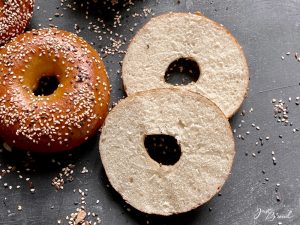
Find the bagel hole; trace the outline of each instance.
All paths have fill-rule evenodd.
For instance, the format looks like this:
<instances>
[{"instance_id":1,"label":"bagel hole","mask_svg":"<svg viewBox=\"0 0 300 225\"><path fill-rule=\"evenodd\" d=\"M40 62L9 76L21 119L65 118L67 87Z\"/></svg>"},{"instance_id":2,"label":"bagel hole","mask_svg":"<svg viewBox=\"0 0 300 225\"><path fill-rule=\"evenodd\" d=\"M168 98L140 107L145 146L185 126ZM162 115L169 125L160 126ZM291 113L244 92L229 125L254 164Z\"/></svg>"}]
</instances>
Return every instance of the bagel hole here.
<instances>
[{"instance_id":1,"label":"bagel hole","mask_svg":"<svg viewBox=\"0 0 300 225\"><path fill-rule=\"evenodd\" d=\"M199 66L197 62L190 58L179 58L171 63L168 68L165 74L164 78L166 83L169 83L173 85L186 85L190 83L195 82L199 79L200 75L200 70Z\"/></svg>"},{"instance_id":2,"label":"bagel hole","mask_svg":"<svg viewBox=\"0 0 300 225\"><path fill-rule=\"evenodd\" d=\"M165 135L161 134L162 135L147 135L144 140L144 145L150 157L157 162L163 165L173 165L177 162L178 162L181 156L181 149L175 137L169 135Z\"/></svg>"},{"instance_id":3,"label":"bagel hole","mask_svg":"<svg viewBox=\"0 0 300 225\"><path fill-rule=\"evenodd\" d=\"M59 82L56 76L54 75L50 75L52 76L43 76L39 79L38 84L34 91L33 91L35 96L47 96L53 94L56 89L58 88Z\"/></svg>"}]
</instances>

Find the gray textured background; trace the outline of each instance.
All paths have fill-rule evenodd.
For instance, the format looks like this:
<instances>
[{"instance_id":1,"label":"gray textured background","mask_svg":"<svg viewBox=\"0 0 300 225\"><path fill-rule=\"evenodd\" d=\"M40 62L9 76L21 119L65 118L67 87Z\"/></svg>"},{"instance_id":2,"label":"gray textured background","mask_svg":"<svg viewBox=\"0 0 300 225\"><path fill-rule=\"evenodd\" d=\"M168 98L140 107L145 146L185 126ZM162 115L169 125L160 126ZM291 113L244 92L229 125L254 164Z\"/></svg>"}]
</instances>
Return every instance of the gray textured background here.
<instances>
[{"instance_id":1,"label":"gray textured background","mask_svg":"<svg viewBox=\"0 0 300 225\"><path fill-rule=\"evenodd\" d=\"M144 215L131 208L109 186L98 155L98 137L93 138L79 148L72 151L73 156L68 158L68 153L48 156L34 155L30 161L30 172L24 169L24 161L28 163L28 156L18 152L0 154L1 170L8 165L16 165L25 177L30 177L36 189L36 194L30 194L27 182L18 178L18 173L12 173L0 179L0 224L15 225L47 225L57 224L57 219L62 219L62 224L68 224L64 218L76 209L74 202L79 200L79 195L73 189L88 189L86 210L98 213L102 220L102 225L145 224L248 225L257 224L276 225L280 222L290 225L300 225L300 168L299 133L292 130L300 125L299 107L294 104L295 97L300 94L300 63L295 60L294 53L300 50L300 0L294 0L180 0L162 0L158 3L154 0L136 1L129 12L119 7L123 25L112 30L129 38L150 18L132 18L132 13L136 12L141 13L143 8L151 8L156 15L168 11L200 11L208 17L226 26L238 40L243 47L249 64L251 78L248 95L241 110L231 119L231 124L237 131L235 136L241 134L246 140L236 138L236 156L231 176L221 191L222 195L215 197L205 205L188 213L167 218ZM45 28L50 23L58 26L59 28L74 32L74 22L84 29L79 35L91 42L95 42L95 47L99 50L110 42L107 34L102 42L97 41L97 35L87 29L87 22L92 21L96 23L98 16L111 25L113 20L112 12L103 3L91 4L89 20L85 20L85 10L65 10L60 6L61 0L37 0L35 5L41 8L35 11L30 28L37 28L40 23ZM112 103L124 96L120 75L116 72L120 69L119 62L124 56L118 54L104 58L112 86ZM289 97L294 98L289 104L289 116L294 126L281 126L273 116L272 98L283 99L287 102ZM71 162L76 165L73 182L65 184L64 190L57 192L51 185L51 180L63 166ZM85 5L86 1L78 1L75 6L72 0L66 0L65 5L69 3L78 9L81 3ZM265 136L271 137L269 141L264 140L264 146L254 144ZM90 171L86 174L79 174L84 165ZM274 166L271 151L274 151L277 162ZM52 158L61 162L61 166L51 163ZM63 13L63 17L56 18L54 14L58 12ZM14 186L12 190L4 187L4 183ZM17 205L22 205L23 211L17 211ZM242 110L247 111L245 116L239 115ZM261 129L259 130L251 126L252 122ZM291 56L286 56L286 52L291 52ZM20 185L21 189L16 189L15 185ZM95 204L97 199L101 200L99 204ZM134 32L128 31L133 26ZM254 112L248 113L252 107ZM49 22L49 16L54 20ZM280 188L275 186L280 182ZM126 50L126 45L121 48ZM245 134L250 130L250 135ZM282 61L281 56L286 57ZM254 152L256 157L251 156Z\"/></svg>"}]
</instances>

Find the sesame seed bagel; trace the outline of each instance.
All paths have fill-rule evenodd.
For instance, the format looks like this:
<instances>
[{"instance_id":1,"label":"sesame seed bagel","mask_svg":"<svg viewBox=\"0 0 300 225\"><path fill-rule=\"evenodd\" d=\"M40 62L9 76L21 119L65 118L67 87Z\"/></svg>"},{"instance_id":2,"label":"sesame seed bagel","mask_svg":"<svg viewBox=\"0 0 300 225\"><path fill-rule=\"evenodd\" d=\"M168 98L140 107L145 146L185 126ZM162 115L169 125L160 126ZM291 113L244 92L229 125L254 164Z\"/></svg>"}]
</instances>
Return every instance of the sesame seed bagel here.
<instances>
[{"instance_id":1,"label":"sesame seed bagel","mask_svg":"<svg viewBox=\"0 0 300 225\"><path fill-rule=\"evenodd\" d=\"M147 90L158 88L168 88L176 86L166 82L165 77L166 72L170 64L180 59L190 59L196 62L200 69L200 76L198 80L183 86L178 86L177 88L193 91L203 95L210 99L222 109L227 118L231 117L238 109L242 103L247 92L249 76L247 63L242 48L231 34L221 25L199 14L183 13L169 13L153 18L135 35L128 48L127 53L124 59L122 71L125 91L130 95L137 92Z\"/></svg>"},{"instance_id":2,"label":"sesame seed bagel","mask_svg":"<svg viewBox=\"0 0 300 225\"><path fill-rule=\"evenodd\" d=\"M4 44L12 38L23 32L27 26L32 16L33 10L33 0L0 0L0 45Z\"/></svg>"},{"instance_id":3,"label":"sesame seed bagel","mask_svg":"<svg viewBox=\"0 0 300 225\"><path fill-rule=\"evenodd\" d=\"M109 96L109 83L104 65L96 50L81 38L71 33L56 29L43 29L41 30L33 30L20 35L0 48L0 137L10 146L32 151L43 152L55 152L67 150L76 147L95 134L102 124L108 112ZM34 92L37 88L39 80L47 76L55 76L59 84L51 95L35 95Z\"/></svg>"},{"instance_id":4,"label":"sesame seed bagel","mask_svg":"<svg viewBox=\"0 0 300 225\"><path fill-rule=\"evenodd\" d=\"M112 186L118 191L125 201L137 209L148 214L168 215L182 213L193 209L206 202L219 192L230 172L235 154L234 140L228 120L219 108L212 102L199 94L180 89L154 89L132 95L120 102L109 114L102 129L99 146L101 158L105 171ZM181 154L179 160L171 165L162 164L153 159L147 151L145 141L148 135L168 135L174 137L181 149Z\"/></svg>"}]
</instances>

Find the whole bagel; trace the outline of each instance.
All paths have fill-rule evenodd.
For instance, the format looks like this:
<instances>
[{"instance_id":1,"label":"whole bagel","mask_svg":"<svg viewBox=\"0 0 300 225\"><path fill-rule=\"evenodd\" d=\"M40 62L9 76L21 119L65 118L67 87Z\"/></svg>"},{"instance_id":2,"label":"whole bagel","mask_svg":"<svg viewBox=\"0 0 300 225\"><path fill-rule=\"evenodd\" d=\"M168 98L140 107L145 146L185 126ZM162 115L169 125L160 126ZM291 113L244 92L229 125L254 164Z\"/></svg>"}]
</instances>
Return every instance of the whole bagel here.
<instances>
[{"instance_id":1,"label":"whole bagel","mask_svg":"<svg viewBox=\"0 0 300 225\"><path fill-rule=\"evenodd\" d=\"M102 129L99 146L102 162L106 173L111 184L130 205L143 212L150 214L168 215L182 213L193 209L206 202L219 192L230 172L235 152L233 136L227 119L222 112L214 103L198 94L183 90L173 89L155 89L132 95L120 102L109 114ZM181 154L178 162L165 164L158 162L148 153L145 143L146 138L153 135L166 135L174 137L181 149Z\"/></svg>"},{"instance_id":2,"label":"whole bagel","mask_svg":"<svg viewBox=\"0 0 300 225\"><path fill-rule=\"evenodd\" d=\"M109 96L110 87L103 62L96 51L85 41L74 34L56 29L44 29L40 30L33 30L20 35L4 46L0 47L0 136L8 145L27 150L41 152L55 152L67 150L78 146L94 134L101 126L108 112ZM59 83L57 89L51 94L46 96L34 94L40 79L48 76L55 76Z\"/></svg>"},{"instance_id":3,"label":"whole bagel","mask_svg":"<svg viewBox=\"0 0 300 225\"><path fill-rule=\"evenodd\" d=\"M27 26L32 16L33 10L33 5L34 1L32 0L0 0L0 45L4 44L12 38L23 32Z\"/></svg>"},{"instance_id":4,"label":"whole bagel","mask_svg":"<svg viewBox=\"0 0 300 225\"><path fill-rule=\"evenodd\" d=\"M166 82L165 75L168 68L175 61L181 59L190 59L196 62L200 69L201 74L197 81L184 86L178 86L177 88L188 90L198 93L210 99L223 111L227 118L231 117L238 109L242 103L247 92L249 76L247 63L242 48L231 34L221 25L199 14L183 13L168 13L153 18L135 35L128 48L125 58L124 58L122 71L125 90L128 95L138 92L158 88L170 88L175 86Z\"/></svg>"}]
</instances>

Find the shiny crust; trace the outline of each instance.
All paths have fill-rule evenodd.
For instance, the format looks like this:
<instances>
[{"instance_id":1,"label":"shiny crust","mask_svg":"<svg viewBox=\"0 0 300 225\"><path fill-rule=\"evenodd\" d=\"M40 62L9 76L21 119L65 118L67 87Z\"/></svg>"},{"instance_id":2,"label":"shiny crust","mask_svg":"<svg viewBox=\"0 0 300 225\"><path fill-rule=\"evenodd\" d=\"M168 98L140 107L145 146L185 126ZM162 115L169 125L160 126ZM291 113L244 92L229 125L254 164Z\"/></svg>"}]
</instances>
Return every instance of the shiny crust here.
<instances>
[{"instance_id":1,"label":"shiny crust","mask_svg":"<svg viewBox=\"0 0 300 225\"><path fill-rule=\"evenodd\" d=\"M21 33L23 33L29 22L32 16L33 11L33 7L34 1L32 0L0 0L0 45L4 44L12 38L16 36Z\"/></svg>"},{"instance_id":2,"label":"shiny crust","mask_svg":"<svg viewBox=\"0 0 300 225\"><path fill-rule=\"evenodd\" d=\"M67 150L76 147L95 134L102 124L108 112L109 98L109 83L103 62L96 51L86 42L74 34L56 29L42 29L24 33L0 48L0 137L11 146L22 149L40 152L55 152ZM33 92L40 78L55 74L60 84L53 94L46 96L35 96Z\"/></svg>"}]
</instances>

